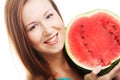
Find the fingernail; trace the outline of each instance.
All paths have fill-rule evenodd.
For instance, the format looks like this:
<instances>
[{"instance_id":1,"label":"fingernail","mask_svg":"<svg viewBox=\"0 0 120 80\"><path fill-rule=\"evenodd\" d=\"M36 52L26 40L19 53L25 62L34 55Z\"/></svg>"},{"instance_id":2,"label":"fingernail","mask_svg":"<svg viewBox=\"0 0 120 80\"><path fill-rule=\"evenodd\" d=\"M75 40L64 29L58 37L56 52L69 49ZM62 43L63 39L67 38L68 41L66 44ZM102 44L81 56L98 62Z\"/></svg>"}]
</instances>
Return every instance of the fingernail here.
<instances>
[{"instance_id":1,"label":"fingernail","mask_svg":"<svg viewBox=\"0 0 120 80\"><path fill-rule=\"evenodd\" d=\"M120 63L120 62L118 63L119 65Z\"/></svg>"},{"instance_id":2,"label":"fingernail","mask_svg":"<svg viewBox=\"0 0 120 80\"><path fill-rule=\"evenodd\" d=\"M101 70L102 66L100 65L98 66L96 66L93 70L92 72L95 74L98 74Z\"/></svg>"}]
</instances>

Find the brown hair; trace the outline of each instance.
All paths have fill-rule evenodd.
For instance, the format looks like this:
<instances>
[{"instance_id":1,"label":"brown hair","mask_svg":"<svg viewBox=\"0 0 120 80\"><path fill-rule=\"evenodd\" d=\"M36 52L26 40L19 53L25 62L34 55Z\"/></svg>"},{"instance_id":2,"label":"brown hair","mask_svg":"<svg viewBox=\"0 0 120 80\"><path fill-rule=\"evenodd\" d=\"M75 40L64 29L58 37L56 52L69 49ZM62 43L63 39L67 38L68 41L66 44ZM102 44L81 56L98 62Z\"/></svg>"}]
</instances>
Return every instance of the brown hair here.
<instances>
[{"instance_id":1,"label":"brown hair","mask_svg":"<svg viewBox=\"0 0 120 80\"><path fill-rule=\"evenodd\" d=\"M8 0L6 1L5 10L5 18L7 29L7 30L9 37L13 44L17 52L17 53L19 56L24 65L29 72L31 76L31 79L34 80L48 80L50 79L55 80L54 75L51 70L48 63L40 54L30 46L28 38L26 34L22 20L21 14L24 4L28 1L26 0ZM57 7L53 1L54 0L49 0L52 5L58 13L60 16L61 17L60 13L59 12Z\"/></svg>"}]
</instances>

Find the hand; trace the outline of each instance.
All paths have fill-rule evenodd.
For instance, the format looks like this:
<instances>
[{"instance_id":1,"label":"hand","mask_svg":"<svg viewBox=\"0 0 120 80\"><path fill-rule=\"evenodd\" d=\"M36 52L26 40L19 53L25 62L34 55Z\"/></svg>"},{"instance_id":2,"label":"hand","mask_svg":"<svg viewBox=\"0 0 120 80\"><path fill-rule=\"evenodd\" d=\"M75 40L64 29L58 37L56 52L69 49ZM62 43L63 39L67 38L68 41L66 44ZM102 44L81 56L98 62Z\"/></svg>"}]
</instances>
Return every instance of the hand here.
<instances>
[{"instance_id":1,"label":"hand","mask_svg":"<svg viewBox=\"0 0 120 80\"><path fill-rule=\"evenodd\" d=\"M120 80L120 73L116 75L114 79L116 80Z\"/></svg>"},{"instance_id":2,"label":"hand","mask_svg":"<svg viewBox=\"0 0 120 80\"><path fill-rule=\"evenodd\" d=\"M97 76L97 75L100 71L101 70L101 66L96 67L91 73L87 74L84 76L84 80L110 80L115 79L116 80L120 80L120 61L110 72L106 74L101 76Z\"/></svg>"}]
</instances>

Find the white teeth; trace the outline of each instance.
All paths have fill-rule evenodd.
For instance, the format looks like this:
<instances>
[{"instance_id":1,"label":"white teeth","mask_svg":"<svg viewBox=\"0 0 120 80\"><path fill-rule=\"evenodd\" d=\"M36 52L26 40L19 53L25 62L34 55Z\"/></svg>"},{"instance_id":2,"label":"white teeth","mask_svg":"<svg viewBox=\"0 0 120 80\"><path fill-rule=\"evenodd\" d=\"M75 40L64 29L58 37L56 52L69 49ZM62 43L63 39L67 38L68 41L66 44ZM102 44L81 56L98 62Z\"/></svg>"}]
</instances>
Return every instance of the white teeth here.
<instances>
[{"instance_id":1,"label":"white teeth","mask_svg":"<svg viewBox=\"0 0 120 80\"><path fill-rule=\"evenodd\" d=\"M54 36L53 38L46 42L49 43L54 42L55 41L57 36Z\"/></svg>"},{"instance_id":2,"label":"white teeth","mask_svg":"<svg viewBox=\"0 0 120 80\"><path fill-rule=\"evenodd\" d=\"M56 44L59 40L58 37L59 39L58 34L58 33L54 35L50 38L44 42L44 43L48 45L52 45Z\"/></svg>"}]
</instances>

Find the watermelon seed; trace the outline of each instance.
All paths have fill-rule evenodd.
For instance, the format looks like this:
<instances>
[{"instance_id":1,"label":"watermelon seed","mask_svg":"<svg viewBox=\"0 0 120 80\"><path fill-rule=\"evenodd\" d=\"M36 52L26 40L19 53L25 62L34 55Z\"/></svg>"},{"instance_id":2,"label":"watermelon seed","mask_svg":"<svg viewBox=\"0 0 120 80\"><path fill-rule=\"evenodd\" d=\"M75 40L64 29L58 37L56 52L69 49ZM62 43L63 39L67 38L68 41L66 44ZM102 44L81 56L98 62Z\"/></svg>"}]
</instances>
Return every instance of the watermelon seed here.
<instances>
[{"instance_id":1,"label":"watermelon seed","mask_svg":"<svg viewBox=\"0 0 120 80\"><path fill-rule=\"evenodd\" d=\"M80 37L83 39L86 37L82 36Z\"/></svg>"},{"instance_id":2,"label":"watermelon seed","mask_svg":"<svg viewBox=\"0 0 120 80\"><path fill-rule=\"evenodd\" d=\"M87 46L87 43L85 43L84 46Z\"/></svg>"},{"instance_id":3,"label":"watermelon seed","mask_svg":"<svg viewBox=\"0 0 120 80\"><path fill-rule=\"evenodd\" d=\"M112 35L114 33L110 31L108 32Z\"/></svg>"},{"instance_id":4,"label":"watermelon seed","mask_svg":"<svg viewBox=\"0 0 120 80\"><path fill-rule=\"evenodd\" d=\"M120 40L118 38L117 41L120 46Z\"/></svg>"},{"instance_id":5,"label":"watermelon seed","mask_svg":"<svg viewBox=\"0 0 120 80\"><path fill-rule=\"evenodd\" d=\"M80 25L80 27L85 27L82 25Z\"/></svg>"},{"instance_id":6,"label":"watermelon seed","mask_svg":"<svg viewBox=\"0 0 120 80\"><path fill-rule=\"evenodd\" d=\"M88 50L88 53L92 53L92 51L90 50Z\"/></svg>"},{"instance_id":7,"label":"watermelon seed","mask_svg":"<svg viewBox=\"0 0 120 80\"><path fill-rule=\"evenodd\" d=\"M119 40L117 35L114 39L117 41L118 45L120 45L120 40Z\"/></svg>"},{"instance_id":8,"label":"watermelon seed","mask_svg":"<svg viewBox=\"0 0 120 80\"><path fill-rule=\"evenodd\" d=\"M113 39L117 40L118 36L114 36L116 37Z\"/></svg>"},{"instance_id":9,"label":"watermelon seed","mask_svg":"<svg viewBox=\"0 0 120 80\"><path fill-rule=\"evenodd\" d=\"M117 30L117 29L115 25L111 26L115 29L113 30Z\"/></svg>"},{"instance_id":10,"label":"watermelon seed","mask_svg":"<svg viewBox=\"0 0 120 80\"><path fill-rule=\"evenodd\" d=\"M115 40L117 41L118 45L120 45L120 40L119 39Z\"/></svg>"},{"instance_id":11,"label":"watermelon seed","mask_svg":"<svg viewBox=\"0 0 120 80\"><path fill-rule=\"evenodd\" d=\"M105 64L102 58L101 61L100 59L101 65L105 65Z\"/></svg>"}]
</instances>

